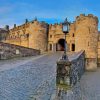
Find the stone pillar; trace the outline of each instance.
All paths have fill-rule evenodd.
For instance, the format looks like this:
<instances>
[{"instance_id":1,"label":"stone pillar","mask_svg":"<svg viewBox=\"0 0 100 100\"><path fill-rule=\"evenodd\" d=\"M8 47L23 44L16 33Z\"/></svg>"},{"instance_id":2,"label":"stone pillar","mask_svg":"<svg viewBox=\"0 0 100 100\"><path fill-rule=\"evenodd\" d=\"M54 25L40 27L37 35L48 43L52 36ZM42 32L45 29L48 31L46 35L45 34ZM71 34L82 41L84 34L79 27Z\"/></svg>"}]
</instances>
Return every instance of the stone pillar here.
<instances>
[{"instance_id":1,"label":"stone pillar","mask_svg":"<svg viewBox=\"0 0 100 100\"><path fill-rule=\"evenodd\" d=\"M53 46L52 51L55 52L56 52L56 43L52 44Z\"/></svg>"},{"instance_id":2,"label":"stone pillar","mask_svg":"<svg viewBox=\"0 0 100 100\"><path fill-rule=\"evenodd\" d=\"M62 91L62 89L65 90L66 90L71 87L71 85L70 81L71 83L70 78L71 64L71 62L64 60L61 59L61 60L57 62L57 71L56 82L57 88L61 89Z\"/></svg>"}]
</instances>

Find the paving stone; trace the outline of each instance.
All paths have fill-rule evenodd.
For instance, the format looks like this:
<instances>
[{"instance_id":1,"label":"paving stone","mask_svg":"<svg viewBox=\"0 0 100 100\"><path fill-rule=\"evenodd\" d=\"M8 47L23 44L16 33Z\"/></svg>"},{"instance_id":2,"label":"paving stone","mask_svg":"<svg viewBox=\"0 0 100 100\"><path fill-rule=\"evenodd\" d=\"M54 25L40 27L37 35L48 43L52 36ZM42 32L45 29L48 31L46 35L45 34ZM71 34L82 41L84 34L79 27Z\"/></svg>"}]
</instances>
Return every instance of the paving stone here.
<instances>
[{"instance_id":1,"label":"paving stone","mask_svg":"<svg viewBox=\"0 0 100 100\"><path fill-rule=\"evenodd\" d=\"M56 62L59 58L61 55L61 53L56 53L58 54L49 54L35 60L32 59L34 58L28 58L30 59L29 62L24 63L22 62L26 59L20 61L20 62L16 60L15 59L16 63L13 63L13 60L5 61L6 65L7 64L7 62L10 67L10 63L14 66L14 64L21 63L19 64L15 68L13 67L11 67L11 69L4 70L0 72L0 100L100 100L100 87L99 89L100 83L100 69L97 70L97 72L85 72L85 74L83 75L81 80L70 90L66 92L62 92L62 96L58 98L57 95L56 80L55 75L56 77ZM3 63L5 62L1 63L0 61L0 67L5 64Z\"/></svg>"}]
</instances>

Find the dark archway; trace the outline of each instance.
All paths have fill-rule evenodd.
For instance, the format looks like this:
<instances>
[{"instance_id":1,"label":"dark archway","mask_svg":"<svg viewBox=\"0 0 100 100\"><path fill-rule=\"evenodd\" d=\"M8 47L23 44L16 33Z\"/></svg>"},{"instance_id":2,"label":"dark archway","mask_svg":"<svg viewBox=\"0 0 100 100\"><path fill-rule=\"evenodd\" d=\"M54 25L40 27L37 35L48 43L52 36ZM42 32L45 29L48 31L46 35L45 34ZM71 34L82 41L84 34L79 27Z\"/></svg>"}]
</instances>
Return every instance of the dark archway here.
<instances>
[{"instance_id":1,"label":"dark archway","mask_svg":"<svg viewBox=\"0 0 100 100\"><path fill-rule=\"evenodd\" d=\"M59 39L57 44L56 47L57 47L56 50L59 51L64 51L65 45L65 40L63 39Z\"/></svg>"}]
</instances>

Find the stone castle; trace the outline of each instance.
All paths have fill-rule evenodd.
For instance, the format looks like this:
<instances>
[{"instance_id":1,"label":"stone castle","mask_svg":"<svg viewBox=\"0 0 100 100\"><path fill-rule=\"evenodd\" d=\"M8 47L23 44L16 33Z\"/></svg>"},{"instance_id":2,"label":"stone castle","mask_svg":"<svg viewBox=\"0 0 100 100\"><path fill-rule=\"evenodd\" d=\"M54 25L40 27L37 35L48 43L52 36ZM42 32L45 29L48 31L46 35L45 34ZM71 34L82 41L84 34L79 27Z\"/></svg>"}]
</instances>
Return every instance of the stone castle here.
<instances>
[{"instance_id":1,"label":"stone castle","mask_svg":"<svg viewBox=\"0 0 100 100\"><path fill-rule=\"evenodd\" d=\"M3 40L3 42L13 44L36 49L41 50L41 52L50 51L57 52L55 51L63 50L64 48L64 34L62 31L62 23L58 24L48 24L44 22L40 22L36 19L30 22L26 19L26 21L23 25L19 26L16 26L16 24L14 24L14 28L10 29L8 34L7 35L5 40ZM86 15L82 14L79 15L81 16L77 16L75 21L72 23L71 23L69 32L66 36L67 46L67 50L71 52L77 52L81 50L85 50L86 66L87 66L86 69L96 69L100 62L100 35L98 29L98 18L95 16L91 14Z\"/></svg>"}]
</instances>

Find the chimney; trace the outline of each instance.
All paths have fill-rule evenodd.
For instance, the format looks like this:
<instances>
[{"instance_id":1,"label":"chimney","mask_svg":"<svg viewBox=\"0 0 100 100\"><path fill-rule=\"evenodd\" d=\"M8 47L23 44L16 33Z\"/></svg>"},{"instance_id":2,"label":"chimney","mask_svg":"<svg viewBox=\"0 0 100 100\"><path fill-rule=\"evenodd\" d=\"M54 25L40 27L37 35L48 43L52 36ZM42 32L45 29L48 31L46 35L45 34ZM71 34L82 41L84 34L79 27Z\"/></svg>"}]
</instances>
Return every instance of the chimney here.
<instances>
[{"instance_id":1,"label":"chimney","mask_svg":"<svg viewBox=\"0 0 100 100\"><path fill-rule=\"evenodd\" d=\"M34 21L37 21L37 17L35 17Z\"/></svg>"},{"instance_id":2,"label":"chimney","mask_svg":"<svg viewBox=\"0 0 100 100\"><path fill-rule=\"evenodd\" d=\"M28 19L27 20L26 18L25 23L28 23Z\"/></svg>"},{"instance_id":3,"label":"chimney","mask_svg":"<svg viewBox=\"0 0 100 100\"><path fill-rule=\"evenodd\" d=\"M14 24L14 28L16 28L16 24Z\"/></svg>"},{"instance_id":4,"label":"chimney","mask_svg":"<svg viewBox=\"0 0 100 100\"><path fill-rule=\"evenodd\" d=\"M7 30L9 30L9 25L6 25L5 28Z\"/></svg>"}]
</instances>

